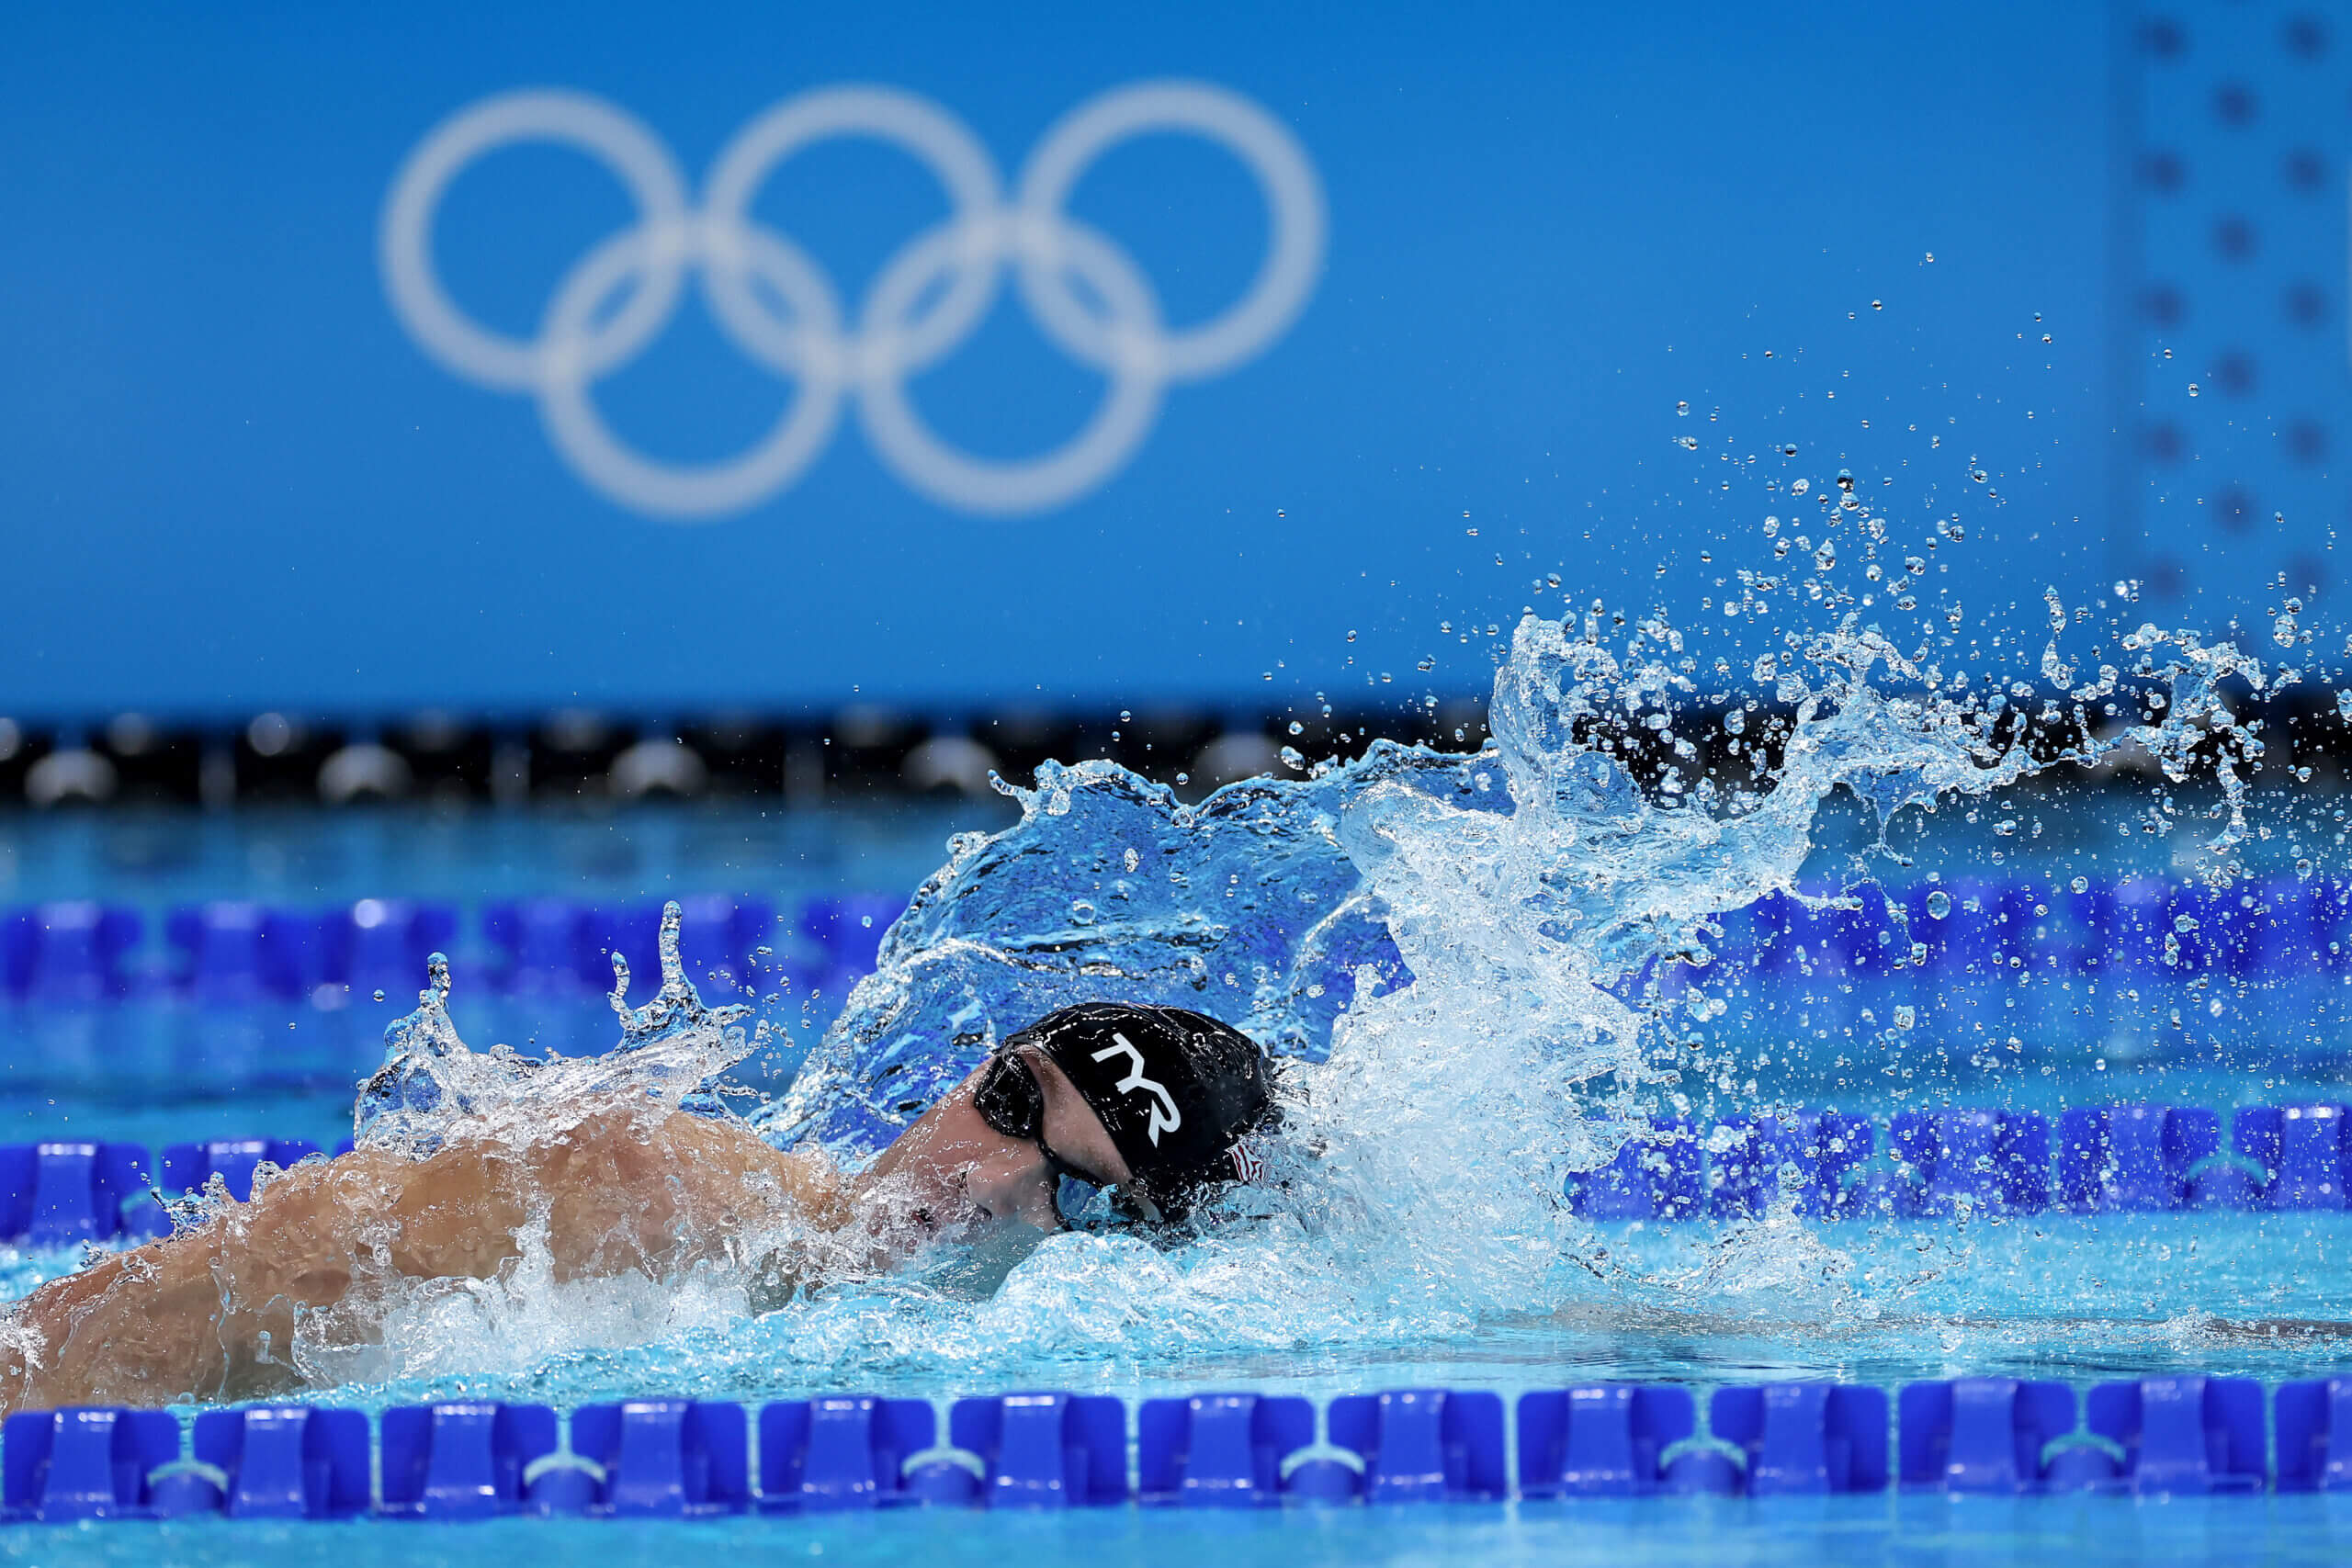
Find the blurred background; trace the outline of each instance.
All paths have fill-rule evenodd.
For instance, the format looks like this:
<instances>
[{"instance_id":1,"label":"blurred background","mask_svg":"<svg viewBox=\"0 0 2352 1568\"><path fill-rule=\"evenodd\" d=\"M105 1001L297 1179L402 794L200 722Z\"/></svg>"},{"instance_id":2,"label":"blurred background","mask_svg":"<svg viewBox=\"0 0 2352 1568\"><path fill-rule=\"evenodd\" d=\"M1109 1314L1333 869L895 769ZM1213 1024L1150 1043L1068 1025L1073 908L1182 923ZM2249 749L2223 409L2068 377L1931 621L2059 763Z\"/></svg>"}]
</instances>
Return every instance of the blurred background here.
<instances>
[{"instance_id":1,"label":"blurred background","mask_svg":"<svg viewBox=\"0 0 2352 1568\"><path fill-rule=\"evenodd\" d=\"M1001 828L1038 761L1110 756L1195 798L1220 783L1352 754L1373 735L1476 749L1493 666L1526 608L1713 615L1731 570L1770 566L1755 474L1854 472L1917 523L1967 513L1930 586L1979 626L2065 604L2264 639L2290 595L2316 625L2335 591L2347 399L2352 7L2245 2L2223 6L763 6L19 7L0 21L0 525L8 544L0 641L0 1131L207 1136L261 1128L327 1142L435 948L454 955L458 1023L477 1043L590 1050L610 1037L608 952L650 976L658 901L681 897L696 972L789 998L754 1080L783 1082L954 831ZM2267 766L2324 794L2342 781L2334 739L2288 730ZM2050 941L2095 952L2132 896L2117 894ZM2315 905L2294 950L2317 987L2335 961ZM1725 653L1762 651L1777 626L1717 621ZM2217 945L2208 966L2286 961Z\"/></svg>"}]
</instances>

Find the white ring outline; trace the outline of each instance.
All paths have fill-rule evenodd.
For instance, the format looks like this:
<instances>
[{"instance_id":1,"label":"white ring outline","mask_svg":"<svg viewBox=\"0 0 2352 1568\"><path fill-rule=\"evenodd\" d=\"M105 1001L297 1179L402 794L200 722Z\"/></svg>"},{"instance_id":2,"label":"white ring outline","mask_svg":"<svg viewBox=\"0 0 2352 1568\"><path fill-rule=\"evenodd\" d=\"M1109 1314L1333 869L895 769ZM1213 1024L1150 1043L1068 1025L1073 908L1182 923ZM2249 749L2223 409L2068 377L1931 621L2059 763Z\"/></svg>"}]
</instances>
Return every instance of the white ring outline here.
<instances>
[{"instance_id":1,"label":"white ring outline","mask_svg":"<svg viewBox=\"0 0 2352 1568\"><path fill-rule=\"evenodd\" d=\"M938 440L914 410L906 379L891 367L861 361L860 412L868 440L908 484L943 503L982 514L1012 515L1048 509L1091 490L1130 457L1155 423L1166 384L1157 301L1127 253L1069 219L1054 235L1052 261L1084 273L1128 329L1113 355L1108 395L1079 434L1045 457L1021 460L983 459L956 451ZM940 230L901 251L875 284L861 328L865 336L895 308L910 307L937 271L967 261L974 232L961 228ZM1029 258L1039 237L1030 225L1015 222L990 226L985 234L995 249Z\"/></svg>"},{"instance_id":2,"label":"white ring outline","mask_svg":"<svg viewBox=\"0 0 2352 1568\"><path fill-rule=\"evenodd\" d=\"M644 225L684 228L688 213L685 183L669 152L649 129L628 112L590 95L562 90L524 89L484 99L445 120L410 154L389 194L380 230L380 258L392 307L421 346L447 368L494 389L520 393L537 387L542 349L481 326L454 305L440 282L430 254L435 220L449 185L476 159L512 143L551 141L596 156L630 190ZM627 358L659 332L675 303L683 275L673 267L656 275L604 330L628 345L612 362Z\"/></svg>"},{"instance_id":3,"label":"white ring outline","mask_svg":"<svg viewBox=\"0 0 2352 1568\"><path fill-rule=\"evenodd\" d=\"M1262 351L1294 321L1315 288L1327 237L1327 215L1313 166L1289 130L1252 101L1205 82L1144 81L1098 94L1051 125L1026 164L1009 207L988 152L961 122L932 101L892 87L852 85L811 90L771 107L739 131L714 161L696 212L667 149L628 111L583 93L532 88L492 96L450 116L409 154L388 193L379 245L393 311L426 353L454 373L495 390L535 393L550 441L583 480L620 503L674 521L717 517L750 508L795 484L838 427L841 395L854 389L869 446L908 485L955 510L1004 516L1062 505L1108 479L1150 434L1169 383L1218 376ZM593 247L559 282L532 343L481 327L448 299L431 261L434 222L449 185L476 159L513 142L568 144L606 165L632 194L640 221ZM1091 164L1131 136L1170 131L1196 134L1231 152L1258 182L1269 217L1268 252L1242 298L1205 322L1170 333L1148 279L1123 248L1063 209ZM690 266L720 328L761 366L798 383L795 398L763 438L739 457L689 467L643 457L613 434L589 396L594 382L640 351L668 322ZM1064 446L1034 459L975 457L942 444L914 411L906 380L951 355L992 307L1010 260L1022 299L1047 339L1111 383L1093 417ZM911 240L883 265L847 337L836 291L801 247L749 217L750 202L780 165L809 144L847 135L883 140L929 169L951 204L948 220ZM760 277L790 310L781 317L751 287ZM948 286L915 320L905 319L943 275ZM1107 318L1071 291L1069 277L1084 278ZM623 285L632 292L601 322L596 310Z\"/></svg>"},{"instance_id":4,"label":"white ring outline","mask_svg":"<svg viewBox=\"0 0 2352 1568\"><path fill-rule=\"evenodd\" d=\"M537 400L549 440L590 482L650 515L687 520L739 512L793 481L821 452L837 425L843 383L837 303L821 272L795 246L770 232L741 235L745 251L733 264L763 275L802 315L805 332L814 329L816 345L797 344L795 358L776 366L799 382L793 399L763 439L739 457L696 467L647 460L612 434L588 394L595 375L586 355L564 351L572 336L586 337L594 309L622 280L674 264L662 257L660 239L643 228L611 237L569 271L548 309L541 337L548 344ZM707 240L689 254L707 255ZM708 235L707 225L687 231Z\"/></svg>"},{"instance_id":5,"label":"white ring outline","mask_svg":"<svg viewBox=\"0 0 2352 1568\"><path fill-rule=\"evenodd\" d=\"M1062 208L1091 164L1120 142L1139 135L1182 130L1224 146L1255 175L1267 199L1270 243L1258 273L1241 299L1212 320L1172 334L1159 347L1170 377L1189 381L1220 374L1250 357L1280 335L1304 306L1317 276L1325 239L1325 215L1319 186L1302 149L1287 129L1251 101L1221 87L1193 82L1150 82L1112 90L1079 106L1048 129L1024 166L1016 199L1023 216L1042 223L1069 220ZM1089 338L1100 325L1053 274L1024 264L1020 270L1022 291L1038 320L1066 352L1089 359L1106 349Z\"/></svg>"}]
</instances>

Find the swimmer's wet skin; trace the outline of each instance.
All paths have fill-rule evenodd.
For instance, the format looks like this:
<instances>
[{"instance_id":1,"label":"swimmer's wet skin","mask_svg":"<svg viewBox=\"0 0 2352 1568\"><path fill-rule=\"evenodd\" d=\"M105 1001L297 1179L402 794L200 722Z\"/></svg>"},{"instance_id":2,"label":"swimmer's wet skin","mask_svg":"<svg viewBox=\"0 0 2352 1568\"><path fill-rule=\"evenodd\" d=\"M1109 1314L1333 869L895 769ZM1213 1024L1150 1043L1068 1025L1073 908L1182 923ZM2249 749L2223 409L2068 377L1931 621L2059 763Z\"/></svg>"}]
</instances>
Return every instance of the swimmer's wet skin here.
<instances>
[{"instance_id":1,"label":"swimmer's wet skin","mask_svg":"<svg viewBox=\"0 0 2352 1568\"><path fill-rule=\"evenodd\" d=\"M484 1137L456 1142L420 1160L373 1148L294 1168L202 1224L47 1283L17 1305L0 1332L0 1409L247 1398L300 1385L289 1354L298 1318L324 1314L340 1337L372 1337L371 1287L403 1280L492 1278L524 1258L526 1237L541 1236L557 1280L635 1274L663 1281L704 1262L730 1262L758 1275L768 1303L831 1277L879 1270L939 1234L983 1224L1056 1229L1061 1178L1117 1189L1129 1213L1173 1219L1215 1186L1253 1168L1242 1139L1271 1114L1264 1058L1255 1044L1224 1024L1181 1010L1097 1004L1061 1010L1016 1035L916 1122L859 1178L846 1180L822 1154L776 1151L740 1125L632 1102L609 1104L526 1145Z\"/></svg>"}]
</instances>

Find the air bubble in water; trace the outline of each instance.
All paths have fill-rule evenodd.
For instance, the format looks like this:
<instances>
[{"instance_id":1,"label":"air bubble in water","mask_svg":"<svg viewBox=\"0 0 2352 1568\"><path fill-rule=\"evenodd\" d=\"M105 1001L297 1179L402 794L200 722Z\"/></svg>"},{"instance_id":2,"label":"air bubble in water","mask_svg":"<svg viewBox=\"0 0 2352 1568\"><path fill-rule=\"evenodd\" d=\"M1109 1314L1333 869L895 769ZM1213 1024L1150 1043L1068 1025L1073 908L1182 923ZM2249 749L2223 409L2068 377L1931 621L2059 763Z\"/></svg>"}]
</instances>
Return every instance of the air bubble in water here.
<instances>
[{"instance_id":1,"label":"air bubble in water","mask_svg":"<svg viewBox=\"0 0 2352 1568\"><path fill-rule=\"evenodd\" d=\"M1676 413L1681 417L1687 417L1690 412L1690 404L1685 400L1678 400Z\"/></svg>"},{"instance_id":2,"label":"air bubble in water","mask_svg":"<svg viewBox=\"0 0 2352 1568\"><path fill-rule=\"evenodd\" d=\"M1978 467L1971 469L1970 477L1973 481L1984 484L1988 479L1988 473L1984 468Z\"/></svg>"},{"instance_id":3,"label":"air bubble in water","mask_svg":"<svg viewBox=\"0 0 2352 1568\"><path fill-rule=\"evenodd\" d=\"M2200 388L2198 383L2192 382L2188 385L2187 390L2188 396L2193 399L2200 396Z\"/></svg>"},{"instance_id":4,"label":"air bubble in water","mask_svg":"<svg viewBox=\"0 0 2352 1568\"><path fill-rule=\"evenodd\" d=\"M1931 891L1926 901L1927 913L1933 919L1941 920L1951 913L1951 900L1948 893L1939 888Z\"/></svg>"},{"instance_id":5,"label":"air bubble in water","mask_svg":"<svg viewBox=\"0 0 2352 1568\"><path fill-rule=\"evenodd\" d=\"M2078 895L2086 894L2089 885L2087 878L2077 874L2069 885L2072 891Z\"/></svg>"},{"instance_id":6,"label":"air bubble in water","mask_svg":"<svg viewBox=\"0 0 2352 1568\"><path fill-rule=\"evenodd\" d=\"M1791 493L1801 496L1807 493L1811 488L1809 479L1800 477L1791 482Z\"/></svg>"},{"instance_id":7,"label":"air bubble in water","mask_svg":"<svg viewBox=\"0 0 2352 1568\"><path fill-rule=\"evenodd\" d=\"M1915 1027L1917 1020L1916 1009L1909 1005L1898 1005L1894 1011L1894 1018L1896 1027L1903 1030L1909 1030Z\"/></svg>"},{"instance_id":8,"label":"air bubble in water","mask_svg":"<svg viewBox=\"0 0 2352 1568\"><path fill-rule=\"evenodd\" d=\"M376 988L372 994L372 1000L380 1003L386 999L386 992L380 988Z\"/></svg>"},{"instance_id":9,"label":"air bubble in water","mask_svg":"<svg viewBox=\"0 0 2352 1568\"><path fill-rule=\"evenodd\" d=\"M1687 435L1677 438L1678 444L1689 450L1697 450L1700 445L1698 437Z\"/></svg>"}]
</instances>

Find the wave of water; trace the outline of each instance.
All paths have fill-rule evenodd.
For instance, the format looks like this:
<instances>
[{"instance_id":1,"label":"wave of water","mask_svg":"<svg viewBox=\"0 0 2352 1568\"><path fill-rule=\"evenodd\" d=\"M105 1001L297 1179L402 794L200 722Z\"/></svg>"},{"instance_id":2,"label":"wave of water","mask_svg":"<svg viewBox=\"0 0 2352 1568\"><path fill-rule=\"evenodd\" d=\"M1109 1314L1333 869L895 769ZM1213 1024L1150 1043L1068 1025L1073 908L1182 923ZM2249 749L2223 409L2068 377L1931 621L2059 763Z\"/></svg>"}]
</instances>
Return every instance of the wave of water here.
<instances>
[{"instance_id":1,"label":"wave of water","mask_svg":"<svg viewBox=\"0 0 2352 1568\"><path fill-rule=\"evenodd\" d=\"M2249 833L2247 773L2263 742L2232 715L2223 682L2257 694L2294 682L2232 645L2144 625L2086 675L2060 646L2067 614L2054 597L2040 684L1992 682L1848 613L1746 670L1790 716L1770 735L1746 686L1704 691L1691 639L1662 620L1525 616L1497 674L1485 749L1464 756L1376 742L1357 761L1227 786L1196 807L1106 761L1041 768L1012 829L956 840L787 1096L749 1117L775 1143L817 1142L852 1165L889 1138L1012 1032L1065 1003L1103 998L1180 1004L1226 1018L1292 1060L1272 1183L1235 1193L1205 1233L1171 1249L1122 1235L1057 1235L1023 1257L943 1247L899 1273L815 1290L747 1327L748 1282L707 1269L690 1280L555 1285L536 1252L509 1278L394 1303L380 1345L313 1363L334 1380L431 1380L498 1366L521 1378L637 1342L683 1346L667 1371L757 1382L858 1368L878 1382L1087 1358L1132 1365L1283 1351L1425 1346L1583 1312L1648 1321L1693 1309L1813 1329L1919 1312L1966 1316L1949 1262L1924 1282L1887 1237L1838 1236L1780 1213L1720 1233L1634 1246L1596 1236L1561 1200L1567 1174L1603 1163L1698 1055L1724 1001L1703 984L1723 914L1796 887L1826 803L1848 791L1884 823L2068 768L2144 756L2177 784L2206 776L2219 788L2218 829L2201 849L2211 876L2228 879ZM706 1012L684 980L671 925L657 1003L624 1017L624 1045L609 1056L540 1066L466 1049L447 1025L441 975L361 1102L362 1140L423 1151L451 1136L534 1137L615 1088L678 1105L751 1047L738 1018ZM1707 772L1687 732L1694 714L1718 715L1735 766ZM1866 559L1885 534L1858 520Z\"/></svg>"}]
</instances>

